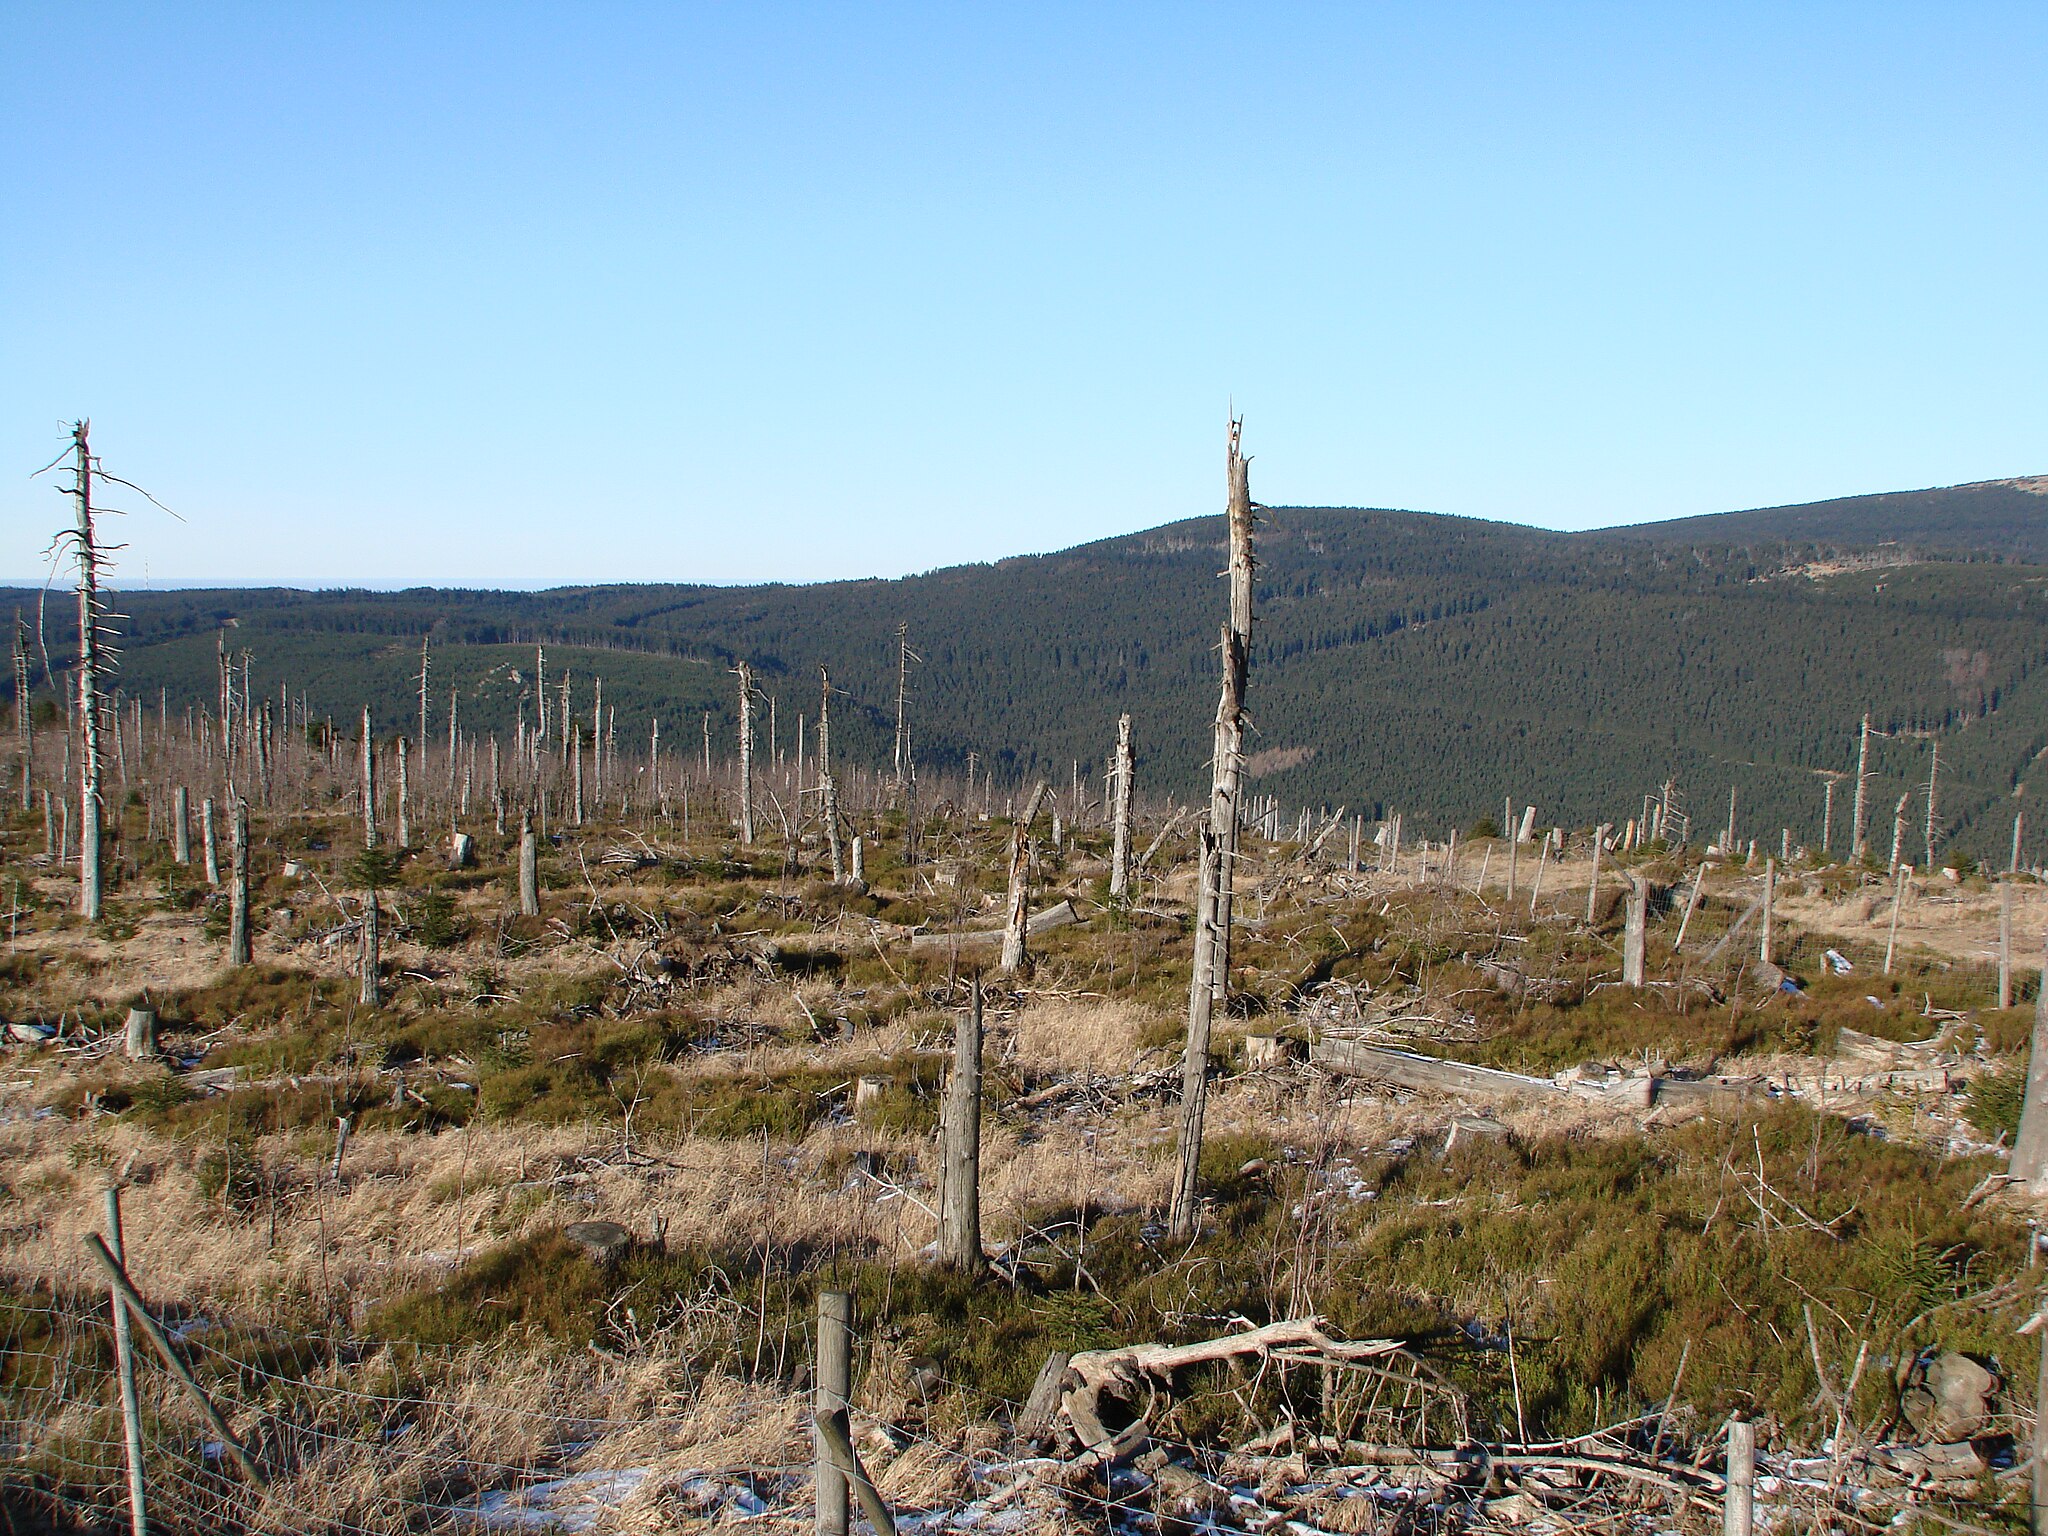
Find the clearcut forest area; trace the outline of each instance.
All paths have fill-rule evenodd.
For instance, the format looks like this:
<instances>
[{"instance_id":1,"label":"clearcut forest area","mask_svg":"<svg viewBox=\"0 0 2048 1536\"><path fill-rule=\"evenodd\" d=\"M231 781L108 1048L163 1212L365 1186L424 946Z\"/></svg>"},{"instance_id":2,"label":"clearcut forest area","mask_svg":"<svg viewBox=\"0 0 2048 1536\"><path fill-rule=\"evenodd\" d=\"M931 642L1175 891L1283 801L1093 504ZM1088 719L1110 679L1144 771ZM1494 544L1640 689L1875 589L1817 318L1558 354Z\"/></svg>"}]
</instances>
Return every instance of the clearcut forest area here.
<instances>
[{"instance_id":1,"label":"clearcut forest area","mask_svg":"<svg viewBox=\"0 0 2048 1536\"><path fill-rule=\"evenodd\" d=\"M2025 1530L2042 1353L2036 1232L2048 1130L2024 1093L2048 915L2030 773L2048 738L2048 567L2035 482L2005 482L1570 536L1409 512L1253 507L1233 436L1230 511L1064 552L903 579L793 587L624 586L549 592L90 591L107 648L81 657L76 593L22 591L0 783L0 1411L8 1530L126 1531L137 1497L158 1532L809 1531L1708 1532L1753 1507L1760 1528Z\"/></svg>"}]
</instances>

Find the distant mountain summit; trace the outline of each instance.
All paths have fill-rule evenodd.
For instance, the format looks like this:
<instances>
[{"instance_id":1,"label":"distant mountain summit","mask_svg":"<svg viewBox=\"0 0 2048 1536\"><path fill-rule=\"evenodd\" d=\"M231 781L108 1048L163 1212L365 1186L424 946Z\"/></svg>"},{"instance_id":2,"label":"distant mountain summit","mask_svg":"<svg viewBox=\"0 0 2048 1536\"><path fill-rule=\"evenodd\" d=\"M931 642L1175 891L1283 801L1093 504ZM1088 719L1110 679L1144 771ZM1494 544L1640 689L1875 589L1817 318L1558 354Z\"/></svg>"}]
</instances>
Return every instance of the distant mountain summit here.
<instances>
[{"instance_id":1,"label":"distant mountain summit","mask_svg":"<svg viewBox=\"0 0 2048 1536\"><path fill-rule=\"evenodd\" d=\"M1824 543L1858 547L1897 542L1931 554L1985 555L2036 562L2048 561L2048 476L2028 476L1929 489L1848 497L1813 503L1746 510L1589 531L1585 538L1633 538L1665 543L1740 545L1775 542Z\"/></svg>"}]
</instances>

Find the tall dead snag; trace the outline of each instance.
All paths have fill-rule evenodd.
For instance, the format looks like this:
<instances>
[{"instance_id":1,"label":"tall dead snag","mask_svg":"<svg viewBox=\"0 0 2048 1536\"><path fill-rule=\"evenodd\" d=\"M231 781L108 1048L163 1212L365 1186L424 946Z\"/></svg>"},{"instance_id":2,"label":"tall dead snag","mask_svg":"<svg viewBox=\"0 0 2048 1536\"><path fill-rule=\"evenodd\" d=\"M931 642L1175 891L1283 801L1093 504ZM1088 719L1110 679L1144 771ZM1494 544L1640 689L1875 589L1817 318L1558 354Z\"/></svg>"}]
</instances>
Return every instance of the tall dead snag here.
<instances>
[{"instance_id":1,"label":"tall dead snag","mask_svg":"<svg viewBox=\"0 0 2048 1536\"><path fill-rule=\"evenodd\" d=\"M1113 898L1122 898L1128 894L1130 870L1130 817L1132 805L1134 769L1131 715L1120 714L1111 791L1112 813L1112 848L1108 891Z\"/></svg>"},{"instance_id":2,"label":"tall dead snag","mask_svg":"<svg viewBox=\"0 0 2048 1536\"><path fill-rule=\"evenodd\" d=\"M237 794L233 802L230 827L230 918L227 963L232 966L247 966L252 960L249 921L249 842L247 801Z\"/></svg>"},{"instance_id":3,"label":"tall dead snag","mask_svg":"<svg viewBox=\"0 0 2048 1536\"><path fill-rule=\"evenodd\" d=\"M363 708L361 746L361 791L365 849L376 848L378 836L376 762L370 709L367 705Z\"/></svg>"},{"instance_id":4,"label":"tall dead snag","mask_svg":"<svg viewBox=\"0 0 2048 1536\"><path fill-rule=\"evenodd\" d=\"M755 838L752 787L753 684L751 670L747 662L741 660L736 668L739 684L739 738L738 747L741 836L743 845L751 847Z\"/></svg>"},{"instance_id":5,"label":"tall dead snag","mask_svg":"<svg viewBox=\"0 0 2048 1536\"><path fill-rule=\"evenodd\" d=\"M1041 780L1037 784L1022 814L1012 828L1009 858L1005 924L1000 969L1007 974L1020 975L1028 972L1029 960L1027 946L1031 828L1050 793L1047 784Z\"/></svg>"},{"instance_id":6,"label":"tall dead snag","mask_svg":"<svg viewBox=\"0 0 2048 1536\"><path fill-rule=\"evenodd\" d=\"M1857 767L1852 807L1851 858L1860 861L1868 854L1867 828L1869 767L1869 753L1872 731L1869 715L1866 711L1861 721Z\"/></svg>"},{"instance_id":7,"label":"tall dead snag","mask_svg":"<svg viewBox=\"0 0 2048 1536\"><path fill-rule=\"evenodd\" d=\"M172 843L174 860L183 867L191 864L189 789L184 784L174 786L172 808Z\"/></svg>"},{"instance_id":8,"label":"tall dead snag","mask_svg":"<svg viewBox=\"0 0 2048 1536\"><path fill-rule=\"evenodd\" d=\"M972 984L970 1008L956 1023L955 1058L943 1109L940 1264L971 1274L979 1273L985 1262L982 1246L979 1196L983 1022L983 999L979 980Z\"/></svg>"},{"instance_id":9,"label":"tall dead snag","mask_svg":"<svg viewBox=\"0 0 2048 1536\"><path fill-rule=\"evenodd\" d=\"M13 657L17 747L20 765L20 807L25 813L33 808L32 787L32 759L33 731L29 652L29 632L25 621L17 609Z\"/></svg>"},{"instance_id":10,"label":"tall dead snag","mask_svg":"<svg viewBox=\"0 0 2048 1536\"><path fill-rule=\"evenodd\" d=\"M97 544L92 502L92 483L96 470L89 445L90 422L80 421L73 428L75 527L59 537L70 541L76 562L79 638L76 699L81 751L79 763L80 814L78 846L81 914L90 921L99 918L103 911L100 779L99 632L103 617L99 585L105 559Z\"/></svg>"},{"instance_id":11,"label":"tall dead snag","mask_svg":"<svg viewBox=\"0 0 2048 1536\"><path fill-rule=\"evenodd\" d=\"M1243 769L1244 699L1248 679L1253 603L1253 509L1249 491L1248 462L1241 453L1241 419L1229 424L1227 449L1229 622L1222 637L1223 681L1215 728L1210 824L1219 846L1211 940L1216 951L1212 964L1211 984L1217 1003L1226 1002L1229 986L1234 880L1241 828L1240 799Z\"/></svg>"},{"instance_id":12,"label":"tall dead snag","mask_svg":"<svg viewBox=\"0 0 2048 1536\"><path fill-rule=\"evenodd\" d=\"M2009 1165L2009 1173L2036 1194L2048 1192L2048 937L2044 937L2041 979L2037 989L2035 1017L2032 1030L2029 1062L2020 1123Z\"/></svg>"},{"instance_id":13,"label":"tall dead snag","mask_svg":"<svg viewBox=\"0 0 2048 1536\"><path fill-rule=\"evenodd\" d=\"M203 798L201 810L203 873L209 889L216 889L220 884L220 878L213 798L208 797Z\"/></svg>"},{"instance_id":14,"label":"tall dead snag","mask_svg":"<svg viewBox=\"0 0 2048 1536\"><path fill-rule=\"evenodd\" d=\"M1179 1170L1168 1227L1177 1241L1192 1238L1198 1221L1197 1182L1206 1100L1206 1076L1214 1006L1228 994L1232 881L1238 840L1244 705L1252 615L1253 519L1248 484L1248 462L1241 454L1241 420L1232 419L1228 427L1227 466L1230 615L1222 631L1222 682L1214 729L1210 815L1201 839L1188 1025L1183 1062L1182 1108L1178 1134Z\"/></svg>"},{"instance_id":15,"label":"tall dead snag","mask_svg":"<svg viewBox=\"0 0 2048 1536\"><path fill-rule=\"evenodd\" d=\"M845 878L835 780L831 768L830 745L830 700L832 691L827 669L822 664L819 668L821 688L821 703L818 730L818 765L821 808L829 854L831 879L835 885L842 884Z\"/></svg>"},{"instance_id":16,"label":"tall dead snag","mask_svg":"<svg viewBox=\"0 0 2048 1536\"><path fill-rule=\"evenodd\" d=\"M401 733L396 740L397 789L397 847L402 850L410 846L411 834L408 802L410 789L409 746L407 738Z\"/></svg>"}]
</instances>

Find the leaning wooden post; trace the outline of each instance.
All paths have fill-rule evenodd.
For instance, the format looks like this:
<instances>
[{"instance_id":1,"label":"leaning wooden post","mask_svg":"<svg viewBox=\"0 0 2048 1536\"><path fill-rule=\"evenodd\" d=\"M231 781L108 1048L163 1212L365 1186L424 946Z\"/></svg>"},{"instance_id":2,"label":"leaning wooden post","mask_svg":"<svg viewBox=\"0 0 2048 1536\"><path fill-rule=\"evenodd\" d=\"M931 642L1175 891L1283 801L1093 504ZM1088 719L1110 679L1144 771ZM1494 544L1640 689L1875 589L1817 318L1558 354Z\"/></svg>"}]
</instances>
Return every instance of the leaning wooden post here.
<instances>
[{"instance_id":1,"label":"leaning wooden post","mask_svg":"<svg viewBox=\"0 0 2048 1536\"><path fill-rule=\"evenodd\" d=\"M1591 867L1585 921L1588 926L1592 925L1596 916L1602 854L1605 840L1610 830L1610 824L1602 823L1594 831L1591 856Z\"/></svg>"},{"instance_id":2,"label":"leaning wooden post","mask_svg":"<svg viewBox=\"0 0 2048 1536\"><path fill-rule=\"evenodd\" d=\"M1642 987L1645 983L1646 938L1649 885L1647 879L1638 873L1629 872L1630 889L1627 901L1623 959L1623 983L1631 987Z\"/></svg>"},{"instance_id":3,"label":"leaning wooden post","mask_svg":"<svg viewBox=\"0 0 2048 1536\"><path fill-rule=\"evenodd\" d=\"M1753 1517L1753 1494L1755 1473L1755 1425L1748 1420L1731 1419L1726 1429L1726 1467L1723 1512L1723 1536L1751 1536Z\"/></svg>"},{"instance_id":4,"label":"leaning wooden post","mask_svg":"<svg viewBox=\"0 0 2048 1536\"><path fill-rule=\"evenodd\" d=\"M1774 901L1776 861L1767 857L1764 876L1759 951L1760 962L1765 965L1773 964L1774 916Z\"/></svg>"},{"instance_id":5,"label":"leaning wooden post","mask_svg":"<svg viewBox=\"0 0 2048 1536\"><path fill-rule=\"evenodd\" d=\"M2008 1167L2010 1174L2036 1195L2048 1191L2048 1135L2048 934L2044 934L2042 968L2039 981L2021 1118Z\"/></svg>"},{"instance_id":6,"label":"leaning wooden post","mask_svg":"<svg viewBox=\"0 0 2048 1536\"><path fill-rule=\"evenodd\" d=\"M851 1389L851 1330L854 1299L845 1291L822 1291L818 1298L816 1360L815 1415L821 1419L846 1409ZM849 1486L821 1427L814 1438L815 1536L849 1536Z\"/></svg>"},{"instance_id":7,"label":"leaning wooden post","mask_svg":"<svg viewBox=\"0 0 2048 1536\"><path fill-rule=\"evenodd\" d=\"M2012 960L2011 949L2012 927L2012 886L2010 882L2000 882L1998 973L1998 1006L2001 1011L2012 1007Z\"/></svg>"},{"instance_id":8,"label":"leaning wooden post","mask_svg":"<svg viewBox=\"0 0 2048 1536\"><path fill-rule=\"evenodd\" d=\"M537 917L539 913L537 878L537 841L531 811L522 815L518 860L518 896L520 915L527 917Z\"/></svg>"},{"instance_id":9,"label":"leaning wooden post","mask_svg":"<svg viewBox=\"0 0 2048 1536\"><path fill-rule=\"evenodd\" d=\"M230 829L230 922L227 960L230 966L247 966L252 960L249 920L249 862L247 801L237 793L234 800Z\"/></svg>"},{"instance_id":10,"label":"leaning wooden post","mask_svg":"<svg viewBox=\"0 0 2048 1536\"><path fill-rule=\"evenodd\" d=\"M1908 867L1902 863L1895 863L1894 868L1894 892L1882 972L1888 976L1892 972L1897 937Z\"/></svg>"},{"instance_id":11,"label":"leaning wooden post","mask_svg":"<svg viewBox=\"0 0 2048 1536\"><path fill-rule=\"evenodd\" d=\"M867 1472L852 1444L848 1412L843 1408L829 1414L814 1414L815 1429L822 1438L833 1463L851 1487L877 1536L897 1536L898 1529L891 1511Z\"/></svg>"},{"instance_id":12,"label":"leaning wooden post","mask_svg":"<svg viewBox=\"0 0 2048 1536\"><path fill-rule=\"evenodd\" d=\"M98 1233L87 1233L84 1242L88 1252L108 1273L111 1288L157 1351L169 1371L193 1399L223 1447L251 1484L261 1489L266 1482L248 1450L233 1433L222 1414L198 1382L149 1311L124 1268Z\"/></svg>"},{"instance_id":13,"label":"leaning wooden post","mask_svg":"<svg viewBox=\"0 0 2048 1536\"><path fill-rule=\"evenodd\" d=\"M173 858L179 865L189 867L191 863L189 789L180 783L173 791Z\"/></svg>"},{"instance_id":14,"label":"leaning wooden post","mask_svg":"<svg viewBox=\"0 0 2048 1536\"><path fill-rule=\"evenodd\" d=\"M1128 894L1130 867L1130 817L1133 798L1133 760L1131 715L1125 713L1119 716L1112 785L1112 845L1108 892L1112 897L1121 898Z\"/></svg>"},{"instance_id":15,"label":"leaning wooden post","mask_svg":"<svg viewBox=\"0 0 2048 1536\"><path fill-rule=\"evenodd\" d=\"M982 991L978 980L971 985L970 1009L956 1021L955 1057L944 1109L943 1162L939 1262L972 1275L984 1267L979 1200L983 1018Z\"/></svg>"},{"instance_id":16,"label":"leaning wooden post","mask_svg":"<svg viewBox=\"0 0 2048 1536\"><path fill-rule=\"evenodd\" d=\"M147 1536L144 1459L131 1321L118 1287L110 1282L109 1291L112 1311L127 1464L131 1536ZM116 1263L125 1265L119 1186L111 1183L105 1190L107 1245Z\"/></svg>"},{"instance_id":17,"label":"leaning wooden post","mask_svg":"<svg viewBox=\"0 0 2048 1536\"><path fill-rule=\"evenodd\" d=\"M1547 833L1539 851L1539 861L1532 884L1529 908L1529 914L1532 919L1536 918L1550 846Z\"/></svg>"}]
</instances>

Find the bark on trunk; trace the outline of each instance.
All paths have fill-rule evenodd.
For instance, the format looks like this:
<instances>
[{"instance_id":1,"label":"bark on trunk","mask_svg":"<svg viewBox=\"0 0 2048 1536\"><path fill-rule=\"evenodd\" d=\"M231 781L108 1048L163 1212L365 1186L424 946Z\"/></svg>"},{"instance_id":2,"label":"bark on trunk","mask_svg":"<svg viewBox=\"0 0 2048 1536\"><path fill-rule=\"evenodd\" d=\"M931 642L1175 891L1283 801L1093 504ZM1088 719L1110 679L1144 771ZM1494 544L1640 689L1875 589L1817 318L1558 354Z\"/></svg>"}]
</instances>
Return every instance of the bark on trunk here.
<instances>
[{"instance_id":1,"label":"bark on trunk","mask_svg":"<svg viewBox=\"0 0 2048 1536\"><path fill-rule=\"evenodd\" d=\"M233 966L247 966L252 959L249 926L249 868L247 801L237 795L231 815L230 842L231 865L228 963Z\"/></svg>"},{"instance_id":2,"label":"bark on trunk","mask_svg":"<svg viewBox=\"0 0 2048 1536\"><path fill-rule=\"evenodd\" d=\"M945 1105L942 1213L939 1262L972 1275L984 1267L979 1200L983 1019L982 991L978 982L972 986L970 1009L956 1023L955 1058Z\"/></svg>"},{"instance_id":3,"label":"bark on trunk","mask_svg":"<svg viewBox=\"0 0 2048 1536\"><path fill-rule=\"evenodd\" d=\"M522 816L518 865L518 891L519 909L522 916L536 918L539 914L537 883L537 844L532 815L528 813Z\"/></svg>"}]
</instances>

